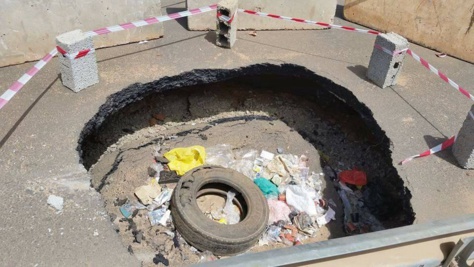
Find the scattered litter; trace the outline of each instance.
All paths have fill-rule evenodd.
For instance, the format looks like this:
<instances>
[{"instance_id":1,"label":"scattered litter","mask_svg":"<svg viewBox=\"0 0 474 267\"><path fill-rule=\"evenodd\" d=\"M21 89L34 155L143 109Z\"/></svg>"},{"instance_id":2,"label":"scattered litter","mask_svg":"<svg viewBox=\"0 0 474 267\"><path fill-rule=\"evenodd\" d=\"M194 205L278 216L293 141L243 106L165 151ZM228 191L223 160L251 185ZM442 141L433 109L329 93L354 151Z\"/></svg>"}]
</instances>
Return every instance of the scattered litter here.
<instances>
[{"instance_id":1,"label":"scattered litter","mask_svg":"<svg viewBox=\"0 0 474 267\"><path fill-rule=\"evenodd\" d=\"M125 218L129 218L131 217L133 212L135 211L135 207L131 204L130 203L126 203L120 207L120 211Z\"/></svg>"},{"instance_id":2,"label":"scattered litter","mask_svg":"<svg viewBox=\"0 0 474 267\"><path fill-rule=\"evenodd\" d=\"M163 189L161 193L153 200L153 204L156 204L158 208L159 207L170 200L171 199L173 190L166 188L164 189Z\"/></svg>"},{"instance_id":3,"label":"scattered litter","mask_svg":"<svg viewBox=\"0 0 474 267\"><path fill-rule=\"evenodd\" d=\"M268 202L269 210L269 219L268 224L272 224L276 222L281 221L289 222L290 220L288 215L292 212L291 211L287 204L285 202L276 200L274 199L268 199L267 202Z\"/></svg>"},{"instance_id":4,"label":"scattered litter","mask_svg":"<svg viewBox=\"0 0 474 267\"><path fill-rule=\"evenodd\" d=\"M370 189L360 186L355 186L349 182L347 186L342 180L339 183L340 190L338 192L343 204L344 208L344 223L346 232L351 235L354 234L366 233L370 231L377 231L385 229L381 222L375 218L365 206L364 201L364 194L369 192ZM341 177L340 173L338 177ZM361 190L364 189L364 192Z\"/></svg>"},{"instance_id":5,"label":"scattered litter","mask_svg":"<svg viewBox=\"0 0 474 267\"><path fill-rule=\"evenodd\" d=\"M328 224L331 220L335 220L335 214L336 214L334 210L333 209L329 207L327 211L324 215L317 218L316 220L320 228L321 227L324 225Z\"/></svg>"},{"instance_id":6,"label":"scattered litter","mask_svg":"<svg viewBox=\"0 0 474 267\"><path fill-rule=\"evenodd\" d=\"M436 56L440 58L443 58L447 56L445 53L436 53Z\"/></svg>"},{"instance_id":7,"label":"scattered litter","mask_svg":"<svg viewBox=\"0 0 474 267\"><path fill-rule=\"evenodd\" d=\"M206 251L201 254L201 256L200 263L212 261L214 261L218 259L214 254L213 256L213 253L209 251Z\"/></svg>"},{"instance_id":8,"label":"scattered litter","mask_svg":"<svg viewBox=\"0 0 474 267\"><path fill-rule=\"evenodd\" d=\"M223 144L205 148L200 146L172 149L162 155L161 146L169 148L164 143L156 147L153 156L154 162L148 167L150 183L136 188L135 194L140 202L126 198L118 199L114 203L126 219L121 218L122 222L129 222L129 228L124 230L133 233L133 242L144 245L154 238L166 238L165 250L160 245L152 262L167 264L174 261L173 253L179 253L183 259L190 256L201 257L200 263L219 259L209 251L200 252L185 241L175 229L169 208L174 186L170 183L176 183L185 172L203 164L218 165L236 170L253 180L267 199L269 211L268 227L258 242L258 246L275 245L295 246L303 244L304 240L319 236L318 229L336 219L336 202L332 199L323 199L324 185L332 180L342 201L344 210L343 227L348 234L356 234L383 229L382 224L370 214L364 204L364 196L370 188L366 186L367 178L365 172L358 170L335 170L328 166L324 167L323 172L309 168L311 159L306 155L284 154L283 147L271 148L275 154L265 150L242 149ZM227 191L225 202L204 203L207 210L203 213L209 218L220 224L236 224L240 222L242 212L237 206L235 200L237 192ZM163 142L171 138L163 137ZM147 212L140 212L143 208ZM337 166L345 166L341 163ZM145 220L144 224L139 220Z\"/></svg>"},{"instance_id":9,"label":"scattered litter","mask_svg":"<svg viewBox=\"0 0 474 267\"><path fill-rule=\"evenodd\" d=\"M145 205L150 205L153 201L153 199L157 197L160 193L161 191L161 187L160 187L155 179L152 179L148 185L141 186L135 189L135 194L141 202Z\"/></svg>"},{"instance_id":10,"label":"scattered litter","mask_svg":"<svg viewBox=\"0 0 474 267\"><path fill-rule=\"evenodd\" d=\"M58 213L62 212L63 208L64 200L63 198L55 195L49 195L48 199L47 200L47 204L48 204L52 207L57 210L57 214Z\"/></svg>"},{"instance_id":11,"label":"scattered litter","mask_svg":"<svg viewBox=\"0 0 474 267\"><path fill-rule=\"evenodd\" d=\"M240 220L240 214L238 210L233 204L233 200L235 196L235 192L231 191L230 191L228 192L227 193L227 197L225 205L223 209L224 219L226 220L226 224L237 224Z\"/></svg>"},{"instance_id":12,"label":"scattered litter","mask_svg":"<svg viewBox=\"0 0 474 267\"><path fill-rule=\"evenodd\" d=\"M188 171L196 167L200 166L204 164L206 160L206 151L204 147L200 146L190 146L192 147L180 148L176 148L169 151L164 154L164 157L169 160L168 166L170 170L176 171L178 175L182 176Z\"/></svg>"},{"instance_id":13,"label":"scattered litter","mask_svg":"<svg viewBox=\"0 0 474 267\"><path fill-rule=\"evenodd\" d=\"M363 186L367 184L367 177L365 172L359 170L353 169L354 170L343 171L339 173L339 177L340 181L345 182L343 183L355 185L359 187Z\"/></svg>"},{"instance_id":14,"label":"scattered litter","mask_svg":"<svg viewBox=\"0 0 474 267\"><path fill-rule=\"evenodd\" d=\"M257 36L257 32L255 31L253 31L248 34L255 37Z\"/></svg>"},{"instance_id":15,"label":"scattered litter","mask_svg":"<svg viewBox=\"0 0 474 267\"><path fill-rule=\"evenodd\" d=\"M146 40L142 40L144 41L141 41L137 44L144 44L149 42Z\"/></svg>"},{"instance_id":16,"label":"scattered litter","mask_svg":"<svg viewBox=\"0 0 474 267\"><path fill-rule=\"evenodd\" d=\"M286 192L286 200L288 204L293 207L297 210L301 212L305 212L311 216L317 215L316 207L313 199L310 192L304 187L300 185L288 185Z\"/></svg>"},{"instance_id":17,"label":"scattered litter","mask_svg":"<svg viewBox=\"0 0 474 267\"><path fill-rule=\"evenodd\" d=\"M221 166L227 168L229 167L229 164L235 160L232 150L231 146L226 144L220 144L222 145L217 145L206 149L207 158L206 159L206 164L212 165L216 165Z\"/></svg>"},{"instance_id":18,"label":"scattered litter","mask_svg":"<svg viewBox=\"0 0 474 267\"><path fill-rule=\"evenodd\" d=\"M160 224L164 226L167 226L167 223L170 218L171 211L170 210L166 210L165 214L162 217L159 221L159 225Z\"/></svg>"},{"instance_id":19,"label":"scattered litter","mask_svg":"<svg viewBox=\"0 0 474 267\"><path fill-rule=\"evenodd\" d=\"M168 230L166 231L164 231L164 233L171 237L172 238L173 238L177 235L173 232Z\"/></svg>"},{"instance_id":20,"label":"scattered litter","mask_svg":"<svg viewBox=\"0 0 474 267\"><path fill-rule=\"evenodd\" d=\"M160 224L164 226L166 226L166 223L168 219L170 216L170 212L167 207L163 206L162 208L152 211L148 213L149 219L152 226Z\"/></svg>"},{"instance_id":21,"label":"scattered litter","mask_svg":"<svg viewBox=\"0 0 474 267\"><path fill-rule=\"evenodd\" d=\"M277 186L268 180L264 178L256 178L254 181L254 182L260 189L267 199L268 198L276 198L278 197L279 193Z\"/></svg>"},{"instance_id":22,"label":"scattered litter","mask_svg":"<svg viewBox=\"0 0 474 267\"><path fill-rule=\"evenodd\" d=\"M99 236L99 233L97 229L95 229L93 235L94 236Z\"/></svg>"},{"instance_id":23,"label":"scattered litter","mask_svg":"<svg viewBox=\"0 0 474 267\"><path fill-rule=\"evenodd\" d=\"M275 155L273 153L263 150L262 149L260 156L262 158L269 161L273 160L273 159Z\"/></svg>"},{"instance_id":24,"label":"scattered litter","mask_svg":"<svg viewBox=\"0 0 474 267\"><path fill-rule=\"evenodd\" d=\"M281 242L280 233L281 231L281 227L275 225L271 225L263 235L261 239L259 240L259 244L260 246L267 245L271 242Z\"/></svg>"},{"instance_id":25,"label":"scattered litter","mask_svg":"<svg viewBox=\"0 0 474 267\"><path fill-rule=\"evenodd\" d=\"M313 223L311 218L307 213L303 212L301 213L300 213L293 218L293 222L297 229L312 236L313 235L315 231L313 228Z\"/></svg>"}]
</instances>

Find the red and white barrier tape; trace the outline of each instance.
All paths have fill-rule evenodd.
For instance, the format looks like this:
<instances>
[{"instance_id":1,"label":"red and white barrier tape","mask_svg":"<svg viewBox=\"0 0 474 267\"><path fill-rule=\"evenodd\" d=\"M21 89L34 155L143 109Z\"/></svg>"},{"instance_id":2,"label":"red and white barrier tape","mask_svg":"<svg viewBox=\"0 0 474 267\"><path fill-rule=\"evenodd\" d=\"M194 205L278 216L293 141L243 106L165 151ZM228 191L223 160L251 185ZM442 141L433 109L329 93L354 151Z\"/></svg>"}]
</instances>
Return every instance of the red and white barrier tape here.
<instances>
[{"instance_id":1,"label":"red and white barrier tape","mask_svg":"<svg viewBox=\"0 0 474 267\"><path fill-rule=\"evenodd\" d=\"M217 4L199 8L180 12L166 15L157 17L153 17L142 20L131 22L121 24L102 28L91 31L86 33L87 35L92 36L107 34L112 32L116 32L128 29L141 27L162 22L190 16L207 12L217 9Z\"/></svg>"},{"instance_id":2,"label":"red and white barrier tape","mask_svg":"<svg viewBox=\"0 0 474 267\"><path fill-rule=\"evenodd\" d=\"M390 55L395 55L400 54L408 50L408 48L404 48L406 49L392 51L388 49L377 44L374 45L375 48L384 52Z\"/></svg>"},{"instance_id":3,"label":"red and white barrier tape","mask_svg":"<svg viewBox=\"0 0 474 267\"><path fill-rule=\"evenodd\" d=\"M400 166L416 158L423 157L425 157L433 154L446 149L453 145L455 142L457 137L456 135L449 138L449 139L438 145L422 153L409 157L406 159L400 162ZM474 120L474 115L470 110L469 113L470 118Z\"/></svg>"},{"instance_id":4,"label":"red and white barrier tape","mask_svg":"<svg viewBox=\"0 0 474 267\"><path fill-rule=\"evenodd\" d=\"M452 136L447 140L440 144L422 153L409 157L406 159L400 162L400 165L406 164L408 162L416 158L428 156L443 150L453 145L455 141L456 137L457 136Z\"/></svg>"},{"instance_id":5,"label":"red and white barrier tape","mask_svg":"<svg viewBox=\"0 0 474 267\"><path fill-rule=\"evenodd\" d=\"M417 61L423 65L424 67L428 69L435 74L440 78L450 85L456 89L465 96L470 99L474 101L474 96L472 95L466 90L449 78L443 73L430 64L425 60L412 51L412 50L408 49L407 52L410 55Z\"/></svg>"},{"instance_id":6,"label":"red and white barrier tape","mask_svg":"<svg viewBox=\"0 0 474 267\"><path fill-rule=\"evenodd\" d=\"M0 109L2 109L23 86L40 70L57 54L59 49L62 51L61 54L70 58L77 59L95 51L93 48L77 52L78 53L69 54L59 47L56 47L39 61L19 79L4 92L0 97ZM158 17L154 17L143 20L131 22L113 26L103 28L88 32L85 33L90 36L94 36L101 35L133 28L135 28L181 18L203 13L217 9L217 4L190 10L180 12Z\"/></svg>"},{"instance_id":7,"label":"red and white barrier tape","mask_svg":"<svg viewBox=\"0 0 474 267\"><path fill-rule=\"evenodd\" d=\"M82 50L78 52L70 54L68 53L63 49L59 46L56 46L56 48L60 54L71 59L77 59L83 57L87 55L95 52L95 50L94 48Z\"/></svg>"},{"instance_id":8,"label":"red and white barrier tape","mask_svg":"<svg viewBox=\"0 0 474 267\"><path fill-rule=\"evenodd\" d=\"M260 16L264 17L268 17L276 19L280 19L290 21L302 23L316 25L337 29L349 31L353 31L363 33L373 34L376 35L380 34L380 32L372 30L368 30L351 27L332 24L321 22L319 22L303 19L289 17L272 14L261 12L254 11L250 10L238 9L239 12L247 13L248 14Z\"/></svg>"},{"instance_id":9,"label":"red and white barrier tape","mask_svg":"<svg viewBox=\"0 0 474 267\"><path fill-rule=\"evenodd\" d=\"M40 60L30 69L24 74L3 93L0 97L0 109L2 109L12 98L15 94L19 92L22 87L51 60L57 53L57 49L55 48Z\"/></svg>"},{"instance_id":10,"label":"red and white barrier tape","mask_svg":"<svg viewBox=\"0 0 474 267\"><path fill-rule=\"evenodd\" d=\"M217 18L218 18L223 21L224 21L229 24L231 24L236 14L236 11L232 16L232 17L227 16L223 15L222 15L220 11L217 11Z\"/></svg>"}]
</instances>

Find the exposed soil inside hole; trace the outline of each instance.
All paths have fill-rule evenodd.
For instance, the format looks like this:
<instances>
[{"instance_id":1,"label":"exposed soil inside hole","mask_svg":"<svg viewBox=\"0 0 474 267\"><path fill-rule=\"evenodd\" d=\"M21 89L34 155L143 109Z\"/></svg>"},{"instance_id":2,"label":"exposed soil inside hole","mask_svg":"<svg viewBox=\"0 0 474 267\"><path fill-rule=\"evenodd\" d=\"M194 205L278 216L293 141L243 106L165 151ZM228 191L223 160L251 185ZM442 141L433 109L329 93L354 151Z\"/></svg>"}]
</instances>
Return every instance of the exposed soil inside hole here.
<instances>
[{"instance_id":1,"label":"exposed soil inside hole","mask_svg":"<svg viewBox=\"0 0 474 267\"><path fill-rule=\"evenodd\" d=\"M243 149L261 149L274 150L278 147L283 147L287 153L298 154L304 153L310 158L309 165L310 169L318 172L322 172L318 151L298 134L281 121L274 121L262 114L257 116L265 119L255 119L257 115L246 115L242 113L228 112L208 119L212 121L218 121L224 117L246 117L251 120L243 119L215 124L211 122L212 127L207 127L211 124L193 121L177 126L169 126L169 130L162 126L156 126L136 132L121 139L115 149L109 149L91 170L94 188L99 188L102 182L101 178L106 177L106 181L100 191L104 199L106 210L111 216L123 241L136 256L145 263L151 263L157 253L162 253L170 262L170 266L179 266L196 263L200 260L201 252L193 253L187 244L181 245L180 249L174 247L173 238L165 232L170 230L162 226L151 226L147 217L147 211L139 211L137 215L128 220L124 219L119 210L125 199L134 199L134 189L146 183L148 178L147 167L152 163L153 145L157 134L161 136L174 136L180 132L185 132L193 128L192 132L178 138L166 141L162 147L165 150L176 147L184 147L198 144L207 147L225 143L233 144L236 151ZM316 237L302 241L304 243L315 242L344 236L343 225L343 211L342 206L334 187L323 181L323 194L326 199L332 199L336 204L337 219L319 230ZM214 207L223 207L226 198L208 195L200 198L202 202L202 208L208 211ZM250 252L257 252L277 248L286 247L279 243L270 246L254 247ZM142 241L137 244L136 237L137 231L142 231ZM241 138L242 131L246 133L248 137ZM110 172L114 165L116 170ZM168 184L172 189L174 184ZM215 202L216 198L221 200Z\"/></svg>"},{"instance_id":2,"label":"exposed soil inside hole","mask_svg":"<svg viewBox=\"0 0 474 267\"><path fill-rule=\"evenodd\" d=\"M151 162L151 146L159 140L159 136L177 135L178 139L166 141L169 147L203 144L203 146L228 142L236 148L250 146L256 149L274 150L279 146L296 155L308 153L311 160L311 170L327 166L336 171L347 170L356 167L365 171L369 181L363 196L366 208L382 222L387 229L413 223L414 215L410 203L411 193L403 186L403 182L392 165L390 142L373 118L369 110L346 89L300 67L289 65L278 66L270 65L257 65L237 70L201 70L143 85L134 85L110 97L98 113L86 126L81 136L79 148L84 165L90 169L93 179L92 184L104 197L106 207L113 220L121 220L113 216L118 214L117 199L132 194L135 187L142 185L147 176L146 171ZM343 214L338 196L332 186L326 186L325 197L334 200L338 207L336 220L327 225L330 229L322 230L318 240L343 236L342 218ZM131 248L140 259L148 259L150 255L159 251L172 251L173 240L158 227L144 234L145 238L163 238L155 241L160 246L150 248L148 253ZM135 245L129 221L118 225L125 243ZM198 261L196 253L182 256L182 252L175 252L176 256L169 256L177 260L186 258L185 264ZM333 173L326 171L326 183L330 185ZM133 224L149 223L144 219Z\"/></svg>"}]
</instances>

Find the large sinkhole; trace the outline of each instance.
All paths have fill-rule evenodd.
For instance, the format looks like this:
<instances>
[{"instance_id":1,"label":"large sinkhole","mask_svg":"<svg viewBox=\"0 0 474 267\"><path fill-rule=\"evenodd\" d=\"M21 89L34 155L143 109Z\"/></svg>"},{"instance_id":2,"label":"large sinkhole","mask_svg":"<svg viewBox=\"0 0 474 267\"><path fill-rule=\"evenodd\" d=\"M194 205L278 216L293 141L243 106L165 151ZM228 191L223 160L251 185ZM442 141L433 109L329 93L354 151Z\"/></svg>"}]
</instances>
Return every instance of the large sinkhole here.
<instances>
[{"instance_id":1,"label":"large sinkhole","mask_svg":"<svg viewBox=\"0 0 474 267\"><path fill-rule=\"evenodd\" d=\"M183 246L176 249L179 236L160 226L150 226L145 214L135 214L137 219L124 219L118 208L133 196L133 190L144 183L147 178L147 169L152 163L152 155L156 145L169 149L194 145L209 147L221 144L230 144L234 150L249 148L274 152L278 149L295 155L306 154L309 159L309 166L317 172L323 173L324 197L330 199L336 212L336 220L326 225L312 241L343 237L352 233L344 222L350 217L338 192L337 173L344 170L358 169L366 172L368 183L359 193L361 202L358 208L370 214L366 221L377 220L381 225L357 233L362 233L412 224L415 216L410 203L411 195L393 165L390 148L390 141L374 119L370 110L347 89L300 66L287 64L282 65L260 64L232 70L210 69L193 71L144 84L135 84L109 97L96 114L85 126L80 137L78 149L83 164L91 173L93 186L103 195L105 205L125 245L141 260L146 263L169 261L176 264L185 264L197 262L208 254L193 250L183 252ZM250 251L263 251L264 247L257 247Z\"/></svg>"}]
</instances>

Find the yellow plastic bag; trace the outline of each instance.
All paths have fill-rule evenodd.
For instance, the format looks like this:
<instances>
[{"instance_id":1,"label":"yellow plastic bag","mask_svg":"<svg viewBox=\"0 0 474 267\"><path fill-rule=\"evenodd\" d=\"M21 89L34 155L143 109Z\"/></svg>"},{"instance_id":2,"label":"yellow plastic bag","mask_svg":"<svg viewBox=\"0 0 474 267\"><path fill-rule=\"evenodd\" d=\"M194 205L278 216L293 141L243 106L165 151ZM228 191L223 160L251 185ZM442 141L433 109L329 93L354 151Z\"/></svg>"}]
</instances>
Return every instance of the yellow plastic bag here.
<instances>
[{"instance_id":1,"label":"yellow plastic bag","mask_svg":"<svg viewBox=\"0 0 474 267\"><path fill-rule=\"evenodd\" d=\"M180 148L175 148L164 154L164 157L169 160L168 167L172 170L176 171L179 176L184 175L188 171L205 163L206 155L205 148L201 146L190 146L192 147Z\"/></svg>"}]
</instances>

